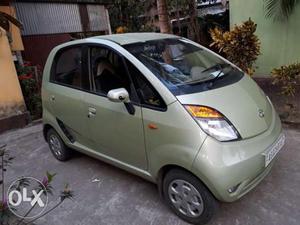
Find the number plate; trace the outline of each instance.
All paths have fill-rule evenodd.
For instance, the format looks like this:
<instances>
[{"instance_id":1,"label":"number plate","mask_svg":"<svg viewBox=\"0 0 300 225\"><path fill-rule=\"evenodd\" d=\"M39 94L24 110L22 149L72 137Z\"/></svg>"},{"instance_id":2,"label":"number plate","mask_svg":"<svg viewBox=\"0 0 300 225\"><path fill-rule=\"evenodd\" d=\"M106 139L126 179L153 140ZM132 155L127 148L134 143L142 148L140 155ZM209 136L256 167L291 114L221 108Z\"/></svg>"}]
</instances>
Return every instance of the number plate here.
<instances>
[{"instance_id":1,"label":"number plate","mask_svg":"<svg viewBox=\"0 0 300 225\"><path fill-rule=\"evenodd\" d=\"M284 146L285 140L285 136L283 133L276 142L277 143L273 144L265 153L262 154L265 156L265 167L267 167L277 154L282 148Z\"/></svg>"}]
</instances>

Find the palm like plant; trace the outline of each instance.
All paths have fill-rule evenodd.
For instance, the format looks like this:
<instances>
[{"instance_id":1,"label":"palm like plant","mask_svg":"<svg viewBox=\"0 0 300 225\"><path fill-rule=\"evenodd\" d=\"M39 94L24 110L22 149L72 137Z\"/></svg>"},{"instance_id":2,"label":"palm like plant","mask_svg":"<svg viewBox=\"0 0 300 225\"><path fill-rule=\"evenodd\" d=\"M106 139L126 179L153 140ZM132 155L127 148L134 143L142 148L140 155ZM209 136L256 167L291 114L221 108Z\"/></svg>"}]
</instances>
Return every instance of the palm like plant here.
<instances>
[{"instance_id":1,"label":"palm like plant","mask_svg":"<svg viewBox=\"0 0 300 225\"><path fill-rule=\"evenodd\" d=\"M265 3L266 17L271 17L275 19L276 20L281 20L288 19L293 12L298 2L299 4L300 0L264 0Z\"/></svg>"}]
</instances>

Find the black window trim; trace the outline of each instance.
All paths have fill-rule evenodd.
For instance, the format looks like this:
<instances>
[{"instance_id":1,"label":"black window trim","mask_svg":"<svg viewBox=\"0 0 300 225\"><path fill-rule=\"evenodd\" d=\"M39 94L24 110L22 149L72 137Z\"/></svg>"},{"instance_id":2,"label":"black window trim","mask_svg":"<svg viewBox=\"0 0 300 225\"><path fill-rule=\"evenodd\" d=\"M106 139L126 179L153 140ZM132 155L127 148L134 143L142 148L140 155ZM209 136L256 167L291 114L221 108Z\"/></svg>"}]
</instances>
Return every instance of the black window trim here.
<instances>
[{"instance_id":1,"label":"black window trim","mask_svg":"<svg viewBox=\"0 0 300 225\"><path fill-rule=\"evenodd\" d=\"M49 82L54 84L59 85L80 91L87 93L96 95L98 96L107 98L107 94L98 93L93 90L91 79L93 79L90 70L90 60L89 62L90 48L93 47L100 47L109 49L122 58L122 61L125 67L128 78L129 77L130 81L133 86L133 93L138 102L130 102L136 106L146 108L157 111L166 112L168 108L167 104L165 102L159 93L146 77L143 74L132 62L121 53L108 45L100 43L79 43L77 44L69 45L62 48L58 50L53 58L53 62L51 66L50 73ZM81 58L82 62L81 73L84 74L88 74L90 83L89 90L58 82L53 79L53 74L55 70L57 63L57 59L61 54L63 52L71 48L75 48L80 46L81 50ZM136 68L147 81L151 88L156 91L160 98L163 102L164 107L158 107L151 105L142 103L140 98L137 93L132 77L130 73L125 59L126 59L136 67Z\"/></svg>"}]
</instances>

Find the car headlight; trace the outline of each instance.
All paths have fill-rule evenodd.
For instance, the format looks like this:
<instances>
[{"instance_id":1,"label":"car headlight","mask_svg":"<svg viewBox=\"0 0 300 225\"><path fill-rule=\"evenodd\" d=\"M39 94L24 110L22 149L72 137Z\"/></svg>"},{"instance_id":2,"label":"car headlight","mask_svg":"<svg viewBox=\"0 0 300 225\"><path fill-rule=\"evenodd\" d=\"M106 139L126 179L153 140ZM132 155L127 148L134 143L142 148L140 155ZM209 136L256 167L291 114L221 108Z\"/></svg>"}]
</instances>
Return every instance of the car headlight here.
<instances>
[{"instance_id":1,"label":"car headlight","mask_svg":"<svg viewBox=\"0 0 300 225\"><path fill-rule=\"evenodd\" d=\"M219 141L231 141L240 139L240 135L233 125L228 121L228 119L216 110L212 108L204 106L192 105L184 105L184 106L187 110L196 120L200 126L203 130L205 132Z\"/></svg>"}]
</instances>

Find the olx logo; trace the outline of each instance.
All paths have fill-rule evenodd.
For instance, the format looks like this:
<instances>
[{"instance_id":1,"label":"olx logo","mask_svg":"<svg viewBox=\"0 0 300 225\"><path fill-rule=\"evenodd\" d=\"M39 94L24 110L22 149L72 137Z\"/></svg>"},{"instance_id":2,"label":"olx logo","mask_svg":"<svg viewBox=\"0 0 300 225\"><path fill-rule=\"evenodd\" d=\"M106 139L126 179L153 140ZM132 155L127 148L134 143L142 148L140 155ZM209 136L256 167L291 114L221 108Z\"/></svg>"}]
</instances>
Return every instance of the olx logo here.
<instances>
[{"instance_id":1,"label":"olx logo","mask_svg":"<svg viewBox=\"0 0 300 225\"><path fill-rule=\"evenodd\" d=\"M32 190L32 195L33 193L34 198L28 197L28 192L27 188L23 188L22 195L20 191L15 190L10 192L9 195L9 204L11 204L13 206L18 206L23 202L30 202L31 206L34 206L37 202L39 206L40 207L44 207L45 205L41 198L42 193L43 195L43 190L42 190L38 193L37 194L36 190ZM17 199L16 201L14 200ZM17 198L14 198L15 197Z\"/></svg>"},{"instance_id":2,"label":"olx logo","mask_svg":"<svg viewBox=\"0 0 300 225\"><path fill-rule=\"evenodd\" d=\"M45 187L42 182L34 178L30 177L24 177L17 180L12 183L8 190L7 196L8 198L8 206L11 212L17 216L23 218L28 219L32 219L41 215L47 206L48 200L47 192Z\"/></svg>"}]
</instances>

